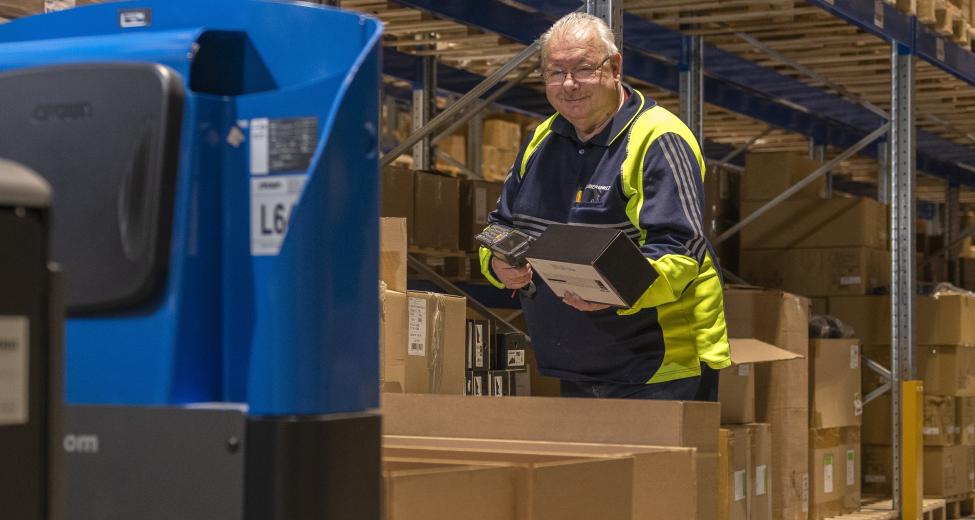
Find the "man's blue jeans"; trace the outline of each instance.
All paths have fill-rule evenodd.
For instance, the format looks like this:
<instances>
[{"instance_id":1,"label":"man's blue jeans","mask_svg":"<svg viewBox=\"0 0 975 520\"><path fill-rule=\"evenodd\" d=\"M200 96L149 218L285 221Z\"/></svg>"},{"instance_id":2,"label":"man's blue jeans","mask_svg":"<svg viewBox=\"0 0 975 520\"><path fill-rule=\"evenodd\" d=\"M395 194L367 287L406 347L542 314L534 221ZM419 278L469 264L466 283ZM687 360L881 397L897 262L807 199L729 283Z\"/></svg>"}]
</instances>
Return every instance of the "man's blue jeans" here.
<instances>
[{"instance_id":1,"label":"man's blue jeans","mask_svg":"<svg viewBox=\"0 0 975 520\"><path fill-rule=\"evenodd\" d=\"M653 384L627 384L592 381L577 381L561 380L560 391L562 397L593 398L616 398L639 399L701 401L718 402L718 387L719 371L710 368L702 363L700 376Z\"/></svg>"}]
</instances>

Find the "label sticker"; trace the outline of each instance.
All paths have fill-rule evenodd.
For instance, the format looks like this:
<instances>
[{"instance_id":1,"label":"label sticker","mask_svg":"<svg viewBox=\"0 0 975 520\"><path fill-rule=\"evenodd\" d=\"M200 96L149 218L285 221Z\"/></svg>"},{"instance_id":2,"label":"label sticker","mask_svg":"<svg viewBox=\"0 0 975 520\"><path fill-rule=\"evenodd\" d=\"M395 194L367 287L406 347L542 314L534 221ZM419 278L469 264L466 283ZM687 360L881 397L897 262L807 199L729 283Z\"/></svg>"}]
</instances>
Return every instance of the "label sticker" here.
<instances>
[{"instance_id":1,"label":"label sticker","mask_svg":"<svg viewBox=\"0 0 975 520\"><path fill-rule=\"evenodd\" d=\"M801 508L802 512L808 512L809 494L809 481L808 474L803 474L801 482Z\"/></svg>"},{"instance_id":2,"label":"label sticker","mask_svg":"<svg viewBox=\"0 0 975 520\"><path fill-rule=\"evenodd\" d=\"M823 456L823 489L824 493L829 493L833 492L833 457L830 453Z\"/></svg>"},{"instance_id":3,"label":"label sticker","mask_svg":"<svg viewBox=\"0 0 975 520\"><path fill-rule=\"evenodd\" d=\"M739 365L738 368L738 375L742 377L746 377L750 374L751 364L749 363L744 363L746 364Z\"/></svg>"},{"instance_id":4,"label":"label sticker","mask_svg":"<svg viewBox=\"0 0 975 520\"><path fill-rule=\"evenodd\" d=\"M151 9L145 8L139 9L121 9L118 13L118 22L120 28L133 28L148 27L151 23Z\"/></svg>"},{"instance_id":5,"label":"label sticker","mask_svg":"<svg viewBox=\"0 0 975 520\"><path fill-rule=\"evenodd\" d=\"M879 475L869 474L864 476L864 482L874 484L882 484L887 482L887 478L883 475Z\"/></svg>"},{"instance_id":6,"label":"label sticker","mask_svg":"<svg viewBox=\"0 0 975 520\"><path fill-rule=\"evenodd\" d=\"M525 350L521 349L516 350L509 350L507 353L507 366L512 367L519 367L525 365Z\"/></svg>"},{"instance_id":7,"label":"label sticker","mask_svg":"<svg viewBox=\"0 0 975 520\"><path fill-rule=\"evenodd\" d=\"M251 256L273 256L278 254L287 233L288 224L293 208L300 199L306 180L306 175L286 175L251 178L250 208L251 214Z\"/></svg>"},{"instance_id":8,"label":"label sticker","mask_svg":"<svg viewBox=\"0 0 975 520\"><path fill-rule=\"evenodd\" d=\"M29 322L26 316L0 316L0 425L13 425L26 424L29 419Z\"/></svg>"},{"instance_id":9,"label":"label sticker","mask_svg":"<svg viewBox=\"0 0 975 520\"><path fill-rule=\"evenodd\" d=\"M851 449L846 451L846 486L854 486L856 481L855 476L855 451Z\"/></svg>"},{"instance_id":10,"label":"label sticker","mask_svg":"<svg viewBox=\"0 0 975 520\"><path fill-rule=\"evenodd\" d=\"M761 465L756 467L756 480L755 495L760 496L765 495L767 491L766 479L767 479L767 465Z\"/></svg>"},{"instance_id":11,"label":"label sticker","mask_svg":"<svg viewBox=\"0 0 975 520\"><path fill-rule=\"evenodd\" d=\"M861 285L862 281L861 277L857 276L844 276L840 278L840 286Z\"/></svg>"},{"instance_id":12,"label":"label sticker","mask_svg":"<svg viewBox=\"0 0 975 520\"><path fill-rule=\"evenodd\" d=\"M474 353L474 366L478 368L484 368L484 345L483 324L478 323L474 325L473 331Z\"/></svg>"},{"instance_id":13,"label":"label sticker","mask_svg":"<svg viewBox=\"0 0 975 520\"><path fill-rule=\"evenodd\" d=\"M930 427L924 427L922 430L923 435L930 436L935 436L940 435L941 431L939 427L932 427L928 426Z\"/></svg>"},{"instance_id":14,"label":"label sticker","mask_svg":"<svg viewBox=\"0 0 975 520\"><path fill-rule=\"evenodd\" d=\"M735 501L739 501L745 498L746 483L745 474L745 470L738 470L740 471L735 471L734 475Z\"/></svg>"},{"instance_id":15,"label":"label sticker","mask_svg":"<svg viewBox=\"0 0 975 520\"><path fill-rule=\"evenodd\" d=\"M483 388L482 377L475 375L473 379L473 395L478 396L483 396Z\"/></svg>"},{"instance_id":16,"label":"label sticker","mask_svg":"<svg viewBox=\"0 0 975 520\"><path fill-rule=\"evenodd\" d=\"M882 28L884 27L884 4L882 0L875 0L874 5L874 23L877 27Z\"/></svg>"},{"instance_id":17,"label":"label sticker","mask_svg":"<svg viewBox=\"0 0 975 520\"><path fill-rule=\"evenodd\" d=\"M252 175L265 175L271 173L306 173L318 142L318 119L313 117L279 119L263 118L250 119L250 169Z\"/></svg>"},{"instance_id":18,"label":"label sticker","mask_svg":"<svg viewBox=\"0 0 975 520\"><path fill-rule=\"evenodd\" d=\"M409 297L409 322L408 355L415 356L425 356L425 348L427 328L427 310L426 301L420 298Z\"/></svg>"},{"instance_id":19,"label":"label sticker","mask_svg":"<svg viewBox=\"0 0 975 520\"><path fill-rule=\"evenodd\" d=\"M940 61L945 61L945 44L943 38L936 38L935 42L936 44L936 58Z\"/></svg>"},{"instance_id":20,"label":"label sticker","mask_svg":"<svg viewBox=\"0 0 975 520\"><path fill-rule=\"evenodd\" d=\"M494 395L499 396L504 395L503 386L504 381L502 375L494 375Z\"/></svg>"},{"instance_id":21,"label":"label sticker","mask_svg":"<svg viewBox=\"0 0 975 520\"><path fill-rule=\"evenodd\" d=\"M863 404L859 393L855 393L853 404L854 410L854 416L861 416L863 412Z\"/></svg>"},{"instance_id":22,"label":"label sticker","mask_svg":"<svg viewBox=\"0 0 975 520\"><path fill-rule=\"evenodd\" d=\"M859 345L852 345L850 353L850 369L859 369Z\"/></svg>"}]
</instances>

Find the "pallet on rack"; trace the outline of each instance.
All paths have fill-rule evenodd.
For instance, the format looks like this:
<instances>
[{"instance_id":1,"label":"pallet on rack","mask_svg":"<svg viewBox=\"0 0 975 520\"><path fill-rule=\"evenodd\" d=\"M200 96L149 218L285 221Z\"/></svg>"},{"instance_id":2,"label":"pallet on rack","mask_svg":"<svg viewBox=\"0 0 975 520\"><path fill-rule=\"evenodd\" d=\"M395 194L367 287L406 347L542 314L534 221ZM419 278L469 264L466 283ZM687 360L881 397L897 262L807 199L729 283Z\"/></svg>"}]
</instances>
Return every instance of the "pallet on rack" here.
<instances>
[{"instance_id":1,"label":"pallet on rack","mask_svg":"<svg viewBox=\"0 0 975 520\"><path fill-rule=\"evenodd\" d=\"M824 520L895 520L899 517L892 509L892 504L891 500L864 499L861 511L828 518ZM947 516L946 505L946 500L940 499L924 499L922 506L922 516L923 520L945 520L958 517Z\"/></svg>"},{"instance_id":2,"label":"pallet on rack","mask_svg":"<svg viewBox=\"0 0 975 520\"><path fill-rule=\"evenodd\" d=\"M975 512L975 493L971 492L943 498L946 503L947 519L957 519L967 517L971 515Z\"/></svg>"}]
</instances>

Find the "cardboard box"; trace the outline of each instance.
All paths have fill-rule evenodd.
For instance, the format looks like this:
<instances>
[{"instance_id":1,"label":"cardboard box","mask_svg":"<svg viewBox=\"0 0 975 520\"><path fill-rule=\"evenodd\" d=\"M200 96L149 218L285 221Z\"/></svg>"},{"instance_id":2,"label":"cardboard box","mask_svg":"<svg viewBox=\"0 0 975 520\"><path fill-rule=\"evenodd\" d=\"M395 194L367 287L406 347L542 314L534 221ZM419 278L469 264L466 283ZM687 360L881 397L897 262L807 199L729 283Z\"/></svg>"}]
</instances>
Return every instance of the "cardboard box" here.
<instances>
[{"instance_id":1,"label":"cardboard box","mask_svg":"<svg viewBox=\"0 0 975 520\"><path fill-rule=\"evenodd\" d=\"M406 219L390 217L381 219L380 230L380 280L386 283L388 289L403 292L407 291L407 256L408 252L407 223Z\"/></svg>"},{"instance_id":2,"label":"cardboard box","mask_svg":"<svg viewBox=\"0 0 975 520\"><path fill-rule=\"evenodd\" d=\"M460 195L460 179L434 173L416 172L415 186L413 242L417 247L454 251L459 249Z\"/></svg>"},{"instance_id":3,"label":"cardboard box","mask_svg":"<svg viewBox=\"0 0 975 520\"><path fill-rule=\"evenodd\" d=\"M885 250L859 247L855 248L783 249L746 249L741 251L740 275L752 283L772 288L778 288L807 296L864 295L879 287L890 287L890 253Z\"/></svg>"},{"instance_id":4,"label":"cardboard box","mask_svg":"<svg viewBox=\"0 0 975 520\"><path fill-rule=\"evenodd\" d=\"M385 520L445 520L457 518L456 511L466 511L465 518L476 518L480 520L510 520L516 516L516 469L512 467L502 467L450 465L410 462L386 461L383 466L384 516Z\"/></svg>"},{"instance_id":5,"label":"cardboard box","mask_svg":"<svg viewBox=\"0 0 975 520\"><path fill-rule=\"evenodd\" d=\"M723 520L749 520L750 516L750 500L748 474L751 466L750 453L752 440L749 429L746 425L728 428L721 428L719 436L720 483L719 490L719 512L718 519Z\"/></svg>"},{"instance_id":6,"label":"cardboard box","mask_svg":"<svg viewBox=\"0 0 975 520\"><path fill-rule=\"evenodd\" d=\"M478 250L479 245L473 237L480 232L487 226L489 214L495 209L502 192L503 184L478 180L464 180L461 185L460 231L459 237L461 249L472 252Z\"/></svg>"},{"instance_id":7,"label":"cardboard box","mask_svg":"<svg viewBox=\"0 0 975 520\"><path fill-rule=\"evenodd\" d=\"M413 449L412 456L429 456L429 450L436 450L438 458L454 457L458 459L491 460L499 454L526 454L578 458L615 458L624 457L633 459L632 515L634 519L662 517L691 520L698 518L695 497L697 482L697 475L694 448L686 448L622 445L546 442L424 437L386 436L382 439L385 448ZM659 468L668 468L665 473Z\"/></svg>"},{"instance_id":8,"label":"cardboard box","mask_svg":"<svg viewBox=\"0 0 975 520\"><path fill-rule=\"evenodd\" d=\"M975 349L968 347L946 346L926 346L920 345L915 348L915 357L918 377L923 380L925 392L934 395L975 396ZM864 354L889 369L890 363L890 347L885 345L863 347ZM879 378L871 371L865 369L862 373L864 378L864 389L871 389L879 385Z\"/></svg>"},{"instance_id":9,"label":"cardboard box","mask_svg":"<svg viewBox=\"0 0 975 520\"><path fill-rule=\"evenodd\" d=\"M380 339L380 387L383 392L402 392L406 377L406 353L407 349L409 316L407 308L407 297L405 293L383 289L380 295L381 320Z\"/></svg>"},{"instance_id":10,"label":"cardboard box","mask_svg":"<svg viewBox=\"0 0 975 520\"><path fill-rule=\"evenodd\" d=\"M971 493L975 485L975 479L973 473L973 448L969 446L952 446L948 447L924 447L924 496L948 497L965 493Z\"/></svg>"},{"instance_id":11,"label":"cardboard box","mask_svg":"<svg viewBox=\"0 0 975 520\"><path fill-rule=\"evenodd\" d=\"M486 320L467 320L466 344L465 355L465 368L469 370L480 371L486 371L494 368L491 360L494 355L492 341L493 337L491 323Z\"/></svg>"},{"instance_id":12,"label":"cardboard box","mask_svg":"<svg viewBox=\"0 0 975 520\"><path fill-rule=\"evenodd\" d=\"M489 119L483 121L482 132L482 142L487 145L506 150L518 150L522 143L521 126L517 123L508 121L501 119Z\"/></svg>"},{"instance_id":13,"label":"cardboard box","mask_svg":"<svg viewBox=\"0 0 975 520\"><path fill-rule=\"evenodd\" d=\"M882 445L869 445L865 443L862 447L862 470L863 474L862 485L862 492L866 495L882 495L891 496L891 474L892 454L890 446Z\"/></svg>"},{"instance_id":14,"label":"cardboard box","mask_svg":"<svg viewBox=\"0 0 975 520\"><path fill-rule=\"evenodd\" d=\"M518 151L517 149L501 149L490 145L486 144L482 146L482 175L485 181L503 182L509 173L515 169L514 161L516 160Z\"/></svg>"},{"instance_id":15,"label":"cardboard box","mask_svg":"<svg viewBox=\"0 0 975 520\"><path fill-rule=\"evenodd\" d=\"M955 399L956 405L956 443L960 445L971 446L975 446L975 398L971 397L958 397Z\"/></svg>"},{"instance_id":16,"label":"cardboard box","mask_svg":"<svg viewBox=\"0 0 975 520\"><path fill-rule=\"evenodd\" d=\"M488 381L488 376L487 372L479 371L467 370L465 374L465 395L470 396L484 396L489 395L490 389Z\"/></svg>"},{"instance_id":17,"label":"cardboard box","mask_svg":"<svg viewBox=\"0 0 975 520\"><path fill-rule=\"evenodd\" d=\"M919 296L915 297L914 304L916 319L916 345L956 345L975 346L975 298L961 295L949 295L938 298ZM890 345L890 301L888 296L837 296L828 298L830 314L853 326L856 331L856 336L866 345Z\"/></svg>"},{"instance_id":18,"label":"cardboard box","mask_svg":"<svg viewBox=\"0 0 975 520\"><path fill-rule=\"evenodd\" d=\"M692 447L697 448L697 466L700 477L696 489L699 518L717 518L718 474L718 436L720 409L717 403L641 400L602 400L530 397L479 399L440 395L411 395L389 394L383 399L382 408L384 433L389 435L434 436L474 438Z\"/></svg>"},{"instance_id":19,"label":"cardboard box","mask_svg":"<svg viewBox=\"0 0 975 520\"><path fill-rule=\"evenodd\" d=\"M386 463L416 464L429 463L440 465L506 467L514 470L514 514L508 517L517 520L541 520L551 518L585 519L598 518L609 518L619 520L631 520L633 465L632 458L579 458L526 454L498 454L491 459L465 460L426 458L415 458L396 456L400 449L384 449L384 459ZM468 517L468 506L458 510L444 510L438 518Z\"/></svg>"},{"instance_id":20,"label":"cardboard box","mask_svg":"<svg viewBox=\"0 0 975 520\"><path fill-rule=\"evenodd\" d=\"M818 429L848 427L861 425L863 409L861 391L860 347L857 339L819 339L810 341L809 347L810 351L810 427Z\"/></svg>"},{"instance_id":21,"label":"cardboard box","mask_svg":"<svg viewBox=\"0 0 975 520\"><path fill-rule=\"evenodd\" d=\"M756 419L755 410L755 364L794 359L801 356L755 339L733 338L729 342L733 366L721 372L719 380L719 399L721 406L721 425L754 423Z\"/></svg>"},{"instance_id":22,"label":"cardboard box","mask_svg":"<svg viewBox=\"0 0 975 520\"><path fill-rule=\"evenodd\" d=\"M748 426L751 436L751 448L749 472L750 516L750 520L772 520L772 506L770 490L771 441L771 429L769 424L749 424Z\"/></svg>"},{"instance_id":23,"label":"cardboard box","mask_svg":"<svg viewBox=\"0 0 975 520\"><path fill-rule=\"evenodd\" d=\"M544 279L551 290L561 298L569 290L585 300L629 308L637 301L656 278L657 273L633 242L619 229L584 225L550 224L547 229L531 246L527 255L534 271Z\"/></svg>"},{"instance_id":24,"label":"cardboard box","mask_svg":"<svg viewBox=\"0 0 975 520\"><path fill-rule=\"evenodd\" d=\"M437 293L408 291L409 331L406 354L404 391L408 393L438 393L464 395L465 389L466 298Z\"/></svg>"},{"instance_id":25,"label":"cardboard box","mask_svg":"<svg viewBox=\"0 0 975 520\"><path fill-rule=\"evenodd\" d=\"M528 342L528 338L523 333L508 331L498 332L494 335L494 367L498 369L521 369L527 367L527 352L531 348Z\"/></svg>"},{"instance_id":26,"label":"cardboard box","mask_svg":"<svg viewBox=\"0 0 975 520\"><path fill-rule=\"evenodd\" d=\"M888 248L887 225L887 207L876 200L865 198L847 198L837 197L830 199L789 200L778 205L741 230L741 249L795 249L863 247L884 250ZM763 206L765 202L747 202L742 204L741 213L743 219Z\"/></svg>"},{"instance_id":27,"label":"cardboard box","mask_svg":"<svg viewBox=\"0 0 975 520\"><path fill-rule=\"evenodd\" d=\"M817 520L860 510L861 476L858 470L860 462L860 444L859 427L847 427L845 428L811 429L809 433L810 437L810 489L811 499L810 520Z\"/></svg>"},{"instance_id":28,"label":"cardboard box","mask_svg":"<svg viewBox=\"0 0 975 520\"><path fill-rule=\"evenodd\" d=\"M817 169L822 164L804 155L792 152L756 152L746 154L745 169L741 182L741 196L743 201L764 201L772 199ZM825 176L821 176L794 196L793 199L806 199L821 200L825 189Z\"/></svg>"},{"instance_id":29,"label":"cardboard box","mask_svg":"<svg viewBox=\"0 0 975 520\"><path fill-rule=\"evenodd\" d=\"M409 244L414 244L414 205L415 173L410 169L388 166L382 169L381 182L381 204L382 208L381 215L385 217L396 217L406 219L407 239Z\"/></svg>"},{"instance_id":30,"label":"cardboard box","mask_svg":"<svg viewBox=\"0 0 975 520\"><path fill-rule=\"evenodd\" d=\"M947 396L924 394L924 412L922 430L924 446L949 446L954 444L957 436L955 398ZM889 445L891 441L891 403L889 394L884 394L873 400L865 406L862 432L863 442L876 445Z\"/></svg>"},{"instance_id":31,"label":"cardboard box","mask_svg":"<svg viewBox=\"0 0 975 520\"><path fill-rule=\"evenodd\" d=\"M757 366L756 387L756 417L761 422L771 424L772 438L772 477L770 485L772 496L773 518L780 520L805 520L808 513L808 431L809 427L808 348L808 300L782 291L771 291L752 288L729 289L725 293L725 308L729 337L742 338L756 338L804 357Z\"/></svg>"}]
</instances>

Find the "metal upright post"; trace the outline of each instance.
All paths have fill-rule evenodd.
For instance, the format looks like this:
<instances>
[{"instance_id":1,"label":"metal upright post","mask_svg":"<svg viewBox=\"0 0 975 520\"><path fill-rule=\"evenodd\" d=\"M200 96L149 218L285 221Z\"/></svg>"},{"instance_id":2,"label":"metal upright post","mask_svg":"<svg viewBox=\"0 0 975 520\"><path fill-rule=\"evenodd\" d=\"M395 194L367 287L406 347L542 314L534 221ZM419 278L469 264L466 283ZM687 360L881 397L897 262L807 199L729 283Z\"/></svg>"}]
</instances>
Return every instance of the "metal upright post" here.
<instances>
[{"instance_id":1,"label":"metal upright post","mask_svg":"<svg viewBox=\"0 0 975 520\"><path fill-rule=\"evenodd\" d=\"M889 187L890 181L888 139L886 137L879 139L877 144L878 150L877 154L878 170L877 199L882 203L889 206L891 202L890 197L890 191Z\"/></svg>"},{"instance_id":2,"label":"metal upright post","mask_svg":"<svg viewBox=\"0 0 975 520\"><path fill-rule=\"evenodd\" d=\"M810 138L808 142L809 148L809 158L818 162L821 164L825 162L825 145L818 142L815 138ZM825 190L824 198L832 198L833 182L833 175L831 170L825 173Z\"/></svg>"},{"instance_id":3,"label":"metal upright post","mask_svg":"<svg viewBox=\"0 0 975 520\"><path fill-rule=\"evenodd\" d=\"M604 20L612 30L615 36L615 42L618 49L622 52L623 38L623 0L585 0L585 8L587 13L598 17Z\"/></svg>"},{"instance_id":4,"label":"metal upright post","mask_svg":"<svg viewBox=\"0 0 975 520\"><path fill-rule=\"evenodd\" d=\"M914 504L914 497L918 496L917 482L911 471L917 471L917 462L904 447L910 448L908 434L910 426L903 415L902 400L912 398L904 395L905 382L915 378L914 348L914 320L913 303L915 291L914 225L915 221L915 136L914 113L914 57L910 48L894 42L891 49L891 90L890 171L892 271L891 299L892 445L892 496L894 509L907 517L918 504Z\"/></svg>"},{"instance_id":5,"label":"metal upright post","mask_svg":"<svg viewBox=\"0 0 975 520\"><path fill-rule=\"evenodd\" d=\"M953 184L949 183L946 188L945 203L945 213L944 242L948 249L944 252L945 257L947 281L956 285L959 283L959 250L957 246L952 245L957 239L961 229L961 220L960 187L958 184Z\"/></svg>"},{"instance_id":6,"label":"metal upright post","mask_svg":"<svg viewBox=\"0 0 975 520\"><path fill-rule=\"evenodd\" d=\"M682 51L679 69L679 87L680 117L687 125L698 140L703 146L703 38L699 36L682 36Z\"/></svg>"},{"instance_id":7,"label":"metal upright post","mask_svg":"<svg viewBox=\"0 0 975 520\"><path fill-rule=\"evenodd\" d=\"M417 81L413 84L412 107L412 131L415 132L424 126L434 115L436 99L436 58L432 56L425 56L418 61L417 68ZM413 160L413 169L418 170L430 169L433 165L433 158L431 137L427 136L415 145L412 152Z\"/></svg>"}]
</instances>

